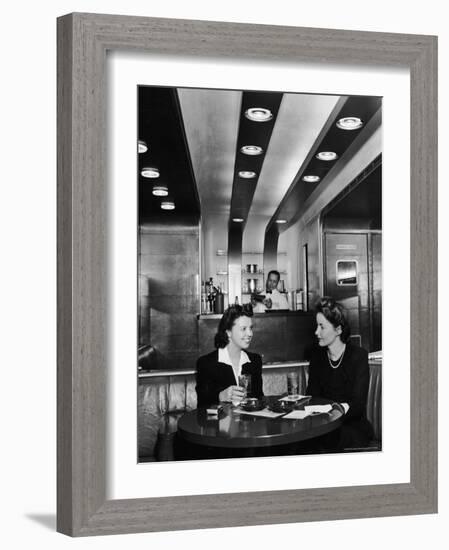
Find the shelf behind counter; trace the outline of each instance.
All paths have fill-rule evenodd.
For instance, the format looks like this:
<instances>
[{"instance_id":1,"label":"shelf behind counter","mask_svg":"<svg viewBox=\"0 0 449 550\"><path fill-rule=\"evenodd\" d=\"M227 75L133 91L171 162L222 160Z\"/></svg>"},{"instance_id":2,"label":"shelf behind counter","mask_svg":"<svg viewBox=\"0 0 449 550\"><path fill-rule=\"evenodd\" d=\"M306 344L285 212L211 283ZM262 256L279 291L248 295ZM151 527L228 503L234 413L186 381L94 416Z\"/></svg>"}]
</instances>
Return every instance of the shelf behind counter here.
<instances>
[{"instance_id":1,"label":"shelf behind counter","mask_svg":"<svg viewBox=\"0 0 449 550\"><path fill-rule=\"evenodd\" d=\"M307 358L307 350L314 342L315 321L313 313L301 311L284 311L261 312L253 315L253 338L249 349L262 355L264 363L284 362ZM197 314L198 326L199 355L203 355L211 351L221 314Z\"/></svg>"}]
</instances>

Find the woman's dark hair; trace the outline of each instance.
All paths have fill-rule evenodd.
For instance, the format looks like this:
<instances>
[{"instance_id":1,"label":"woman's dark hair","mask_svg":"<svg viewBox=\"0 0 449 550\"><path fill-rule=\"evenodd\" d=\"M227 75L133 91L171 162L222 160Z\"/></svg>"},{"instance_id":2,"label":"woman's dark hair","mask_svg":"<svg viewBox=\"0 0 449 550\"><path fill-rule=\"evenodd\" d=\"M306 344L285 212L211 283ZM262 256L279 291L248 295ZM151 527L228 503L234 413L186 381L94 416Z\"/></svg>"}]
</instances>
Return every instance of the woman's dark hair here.
<instances>
[{"instance_id":1,"label":"woman's dark hair","mask_svg":"<svg viewBox=\"0 0 449 550\"><path fill-rule=\"evenodd\" d=\"M322 297L315 307L315 312L323 314L326 319L336 328L341 327L341 336L340 334L341 341L345 343L349 341L350 335L350 329L344 308L331 297Z\"/></svg>"},{"instance_id":2,"label":"woman's dark hair","mask_svg":"<svg viewBox=\"0 0 449 550\"><path fill-rule=\"evenodd\" d=\"M236 320L240 317L244 316L249 317L253 317L253 312L251 304L250 303L242 305L230 305L225 311L220 321L216 335L214 340L216 348L225 348L229 342L229 338L226 332L227 330L231 330Z\"/></svg>"}]
</instances>

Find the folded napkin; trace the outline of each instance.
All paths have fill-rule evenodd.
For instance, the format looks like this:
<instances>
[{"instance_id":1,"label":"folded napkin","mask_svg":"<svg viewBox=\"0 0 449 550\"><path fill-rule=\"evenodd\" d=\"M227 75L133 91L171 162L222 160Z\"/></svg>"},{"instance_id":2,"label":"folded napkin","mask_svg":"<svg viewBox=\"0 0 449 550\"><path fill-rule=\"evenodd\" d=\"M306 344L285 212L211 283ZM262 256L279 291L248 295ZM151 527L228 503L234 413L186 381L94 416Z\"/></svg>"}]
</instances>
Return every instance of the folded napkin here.
<instances>
[{"instance_id":1,"label":"folded napkin","mask_svg":"<svg viewBox=\"0 0 449 550\"><path fill-rule=\"evenodd\" d=\"M313 405L305 406L304 409L308 414L321 413L327 413L331 411L332 409L332 405L328 404L324 405Z\"/></svg>"},{"instance_id":2,"label":"folded napkin","mask_svg":"<svg viewBox=\"0 0 449 550\"><path fill-rule=\"evenodd\" d=\"M304 410L295 410L282 417L285 419L303 419L310 415L310 413Z\"/></svg>"},{"instance_id":3,"label":"folded napkin","mask_svg":"<svg viewBox=\"0 0 449 550\"><path fill-rule=\"evenodd\" d=\"M332 410L332 405L328 404L329 405L317 405L305 406L303 410L295 410L284 416L283 418L290 419L303 419L312 414L327 413ZM345 413L348 411L349 407L348 403L341 403L341 404L345 411Z\"/></svg>"},{"instance_id":4,"label":"folded napkin","mask_svg":"<svg viewBox=\"0 0 449 550\"><path fill-rule=\"evenodd\" d=\"M274 412L269 410L265 408L259 411L247 411L235 409L234 412L241 414L271 418L276 418L283 415L284 414L283 412L279 413Z\"/></svg>"}]
</instances>

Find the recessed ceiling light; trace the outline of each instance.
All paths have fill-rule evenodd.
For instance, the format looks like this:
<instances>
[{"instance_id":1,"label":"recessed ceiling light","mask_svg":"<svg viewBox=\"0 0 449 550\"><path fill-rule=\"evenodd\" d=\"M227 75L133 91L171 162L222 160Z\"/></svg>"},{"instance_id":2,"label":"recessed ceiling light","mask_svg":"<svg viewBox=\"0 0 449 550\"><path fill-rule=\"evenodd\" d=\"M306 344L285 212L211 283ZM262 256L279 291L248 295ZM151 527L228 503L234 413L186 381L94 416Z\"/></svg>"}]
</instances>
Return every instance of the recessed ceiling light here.
<instances>
[{"instance_id":1,"label":"recessed ceiling light","mask_svg":"<svg viewBox=\"0 0 449 550\"><path fill-rule=\"evenodd\" d=\"M138 140L138 153L144 153L148 151L148 147L146 143L142 140Z\"/></svg>"},{"instance_id":2,"label":"recessed ceiling light","mask_svg":"<svg viewBox=\"0 0 449 550\"><path fill-rule=\"evenodd\" d=\"M356 117L346 117L339 119L337 123L336 124L338 128L345 130L355 130L360 128L363 126L363 122L360 118Z\"/></svg>"},{"instance_id":3,"label":"recessed ceiling light","mask_svg":"<svg viewBox=\"0 0 449 550\"><path fill-rule=\"evenodd\" d=\"M164 201L162 202L161 203L161 209L168 210L173 210L175 209L175 205L174 202L168 201Z\"/></svg>"},{"instance_id":4,"label":"recessed ceiling light","mask_svg":"<svg viewBox=\"0 0 449 550\"><path fill-rule=\"evenodd\" d=\"M315 175L304 175L302 179L303 181L311 183L315 183L319 181L320 181L320 177Z\"/></svg>"},{"instance_id":5,"label":"recessed ceiling light","mask_svg":"<svg viewBox=\"0 0 449 550\"><path fill-rule=\"evenodd\" d=\"M239 177L246 179L251 179L256 177L256 172L252 171L239 171L238 173Z\"/></svg>"},{"instance_id":6,"label":"recessed ceiling light","mask_svg":"<svg viewBox=\"0 0 449 550\"><path fill-rule=\"evenodd\" d=\"M272 112L268 109L260 107L254 107L245 111L245 116L250 120L259 122L263 122L271 120L273 116Z\"/></svg>"},{"instance_id":7,"label":"recessed ceiling light","mask_svg":"<svg viewBox=\"0 0 449 550\"><path fill-rule=\"evenodd\" d=\"M263 153L263 151L262 147L254 145L246 145L241 148L241 152L244 154L254 156L259 155Z\"/></svg>"},{"instance_id":8,"label":"recessed ceiling light","mask_svg":"<svg viewBox=\"0 0 449 550\"><path fill-rule=\"evenodd\" d=\"M223 249L217 249L216 254L218 256L224 256L225 254L225 250Z\"/></svg>"},{"instance_id":9,"label":"recessed ceiling light","mask_svg":"<svg viewBox=\"0 0 449 550\"><path fill-rule=\"evenodd\" d=\"M141 174L143 177L148 178L153 178L151 179L158 178L160 177L159 169L152 167L146 167L142 169Z\"/></svg>"},{"instance_id":10,"label":"recessed ceiling light","mask_svg":"<svg viewBox=\"0 0 449 550\"><path fill-rule=\"evenodd\" d=\"M335 152L329 151L321 151L323 152L319 152L316 156L317 159L325 161L332 161L338 158L338 156Z\"/></svg>"},{"instance_id":11,"label":"recessed ceiling light","mask_svg":"<svg viewBox=\"0 0 449 550\"><path fill-rule=\"evenodd\" d=\"M285 219L277 219L276 222L278 224L283 224L287 223L287 220Z\"/></svg>"},{"instance_id":12,"label":"recessed ceiling light","mask_svg":"<svg viewBox=\"0 0 449 550\"><path fill-rule=\"evenodd\" d=\"M154 186L152 192L153 195L158 196L168 196L168 188L165 186Z\"/></svg>"},{"instance_id":13,"label":"recessed ceiling light","mask_svg":"<svg viewBox=\"0 0 449 550\"><path fill-rule=\"evenodd\" d=\"M237 218L232 218L232 221L238 223L240 223L244 221L244 219L243 218L239 218L235 217Z\"/></svg>"}]
</instances>

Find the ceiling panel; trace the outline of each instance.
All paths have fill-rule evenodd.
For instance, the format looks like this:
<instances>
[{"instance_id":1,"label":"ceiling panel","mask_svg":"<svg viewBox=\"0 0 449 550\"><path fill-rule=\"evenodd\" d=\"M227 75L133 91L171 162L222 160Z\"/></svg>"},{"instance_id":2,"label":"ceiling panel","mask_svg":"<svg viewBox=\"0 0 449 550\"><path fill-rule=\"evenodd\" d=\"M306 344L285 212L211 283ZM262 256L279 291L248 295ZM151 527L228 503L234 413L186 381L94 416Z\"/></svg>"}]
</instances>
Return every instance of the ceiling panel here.
<instances>
[{"instance_id":1,"label":"ceiling panel","mask_svg":"<svg viewBox=\"0 0 449 550\"><path fill-rule=\"evenodd\" d=\"M338 100L340 96L322 95L294 94L284 94L261 172L243 237L243 250L263 251L265 231L267 225L288 190L317 137Z\"/></svg>"},{"instance_id":2,"label":"ceiling panel","mask_svg":"<svg viewBox=\"0 0 449 550\"><path fill-rule=\"evenodd\" d=\"M368 123L375 113L380 113L381 98L242 91L143 87L139 93L139 138L149 140L149 152L139 156L140 167L156 163L161 169L160 183L169 183L170 191L176 196L177 212L200 216L213 254L215 248L227 249L230 213L235 210L237 215L244 207L243 240L241 248L245 251L263 252L265 236L275 232L276 239L271 239L277 246L277 237L296 221L308 196L333 177L333 167L341 166L354 148L350 145L360 135L365 135ZM143 219L152 218L160 206L160 200L151 195L151 182L140 177L140 214ZM248 106L270 108L274 115L271 122L249 122L243 115ZM360 116L365 123L361 130L345 132L337 128L335 122L341 116ZM315 160L316 151L323 150L336 150L340 158L330 163ZM244 156L240 151L241 145L261 145L264 153L258 157ZM301 179L304 173L319 173L322 179L319 184L305 184ZM253 180L244 181L235 174L242 169L256 171L257 177ZM279 225L274 222L279 217L287 219L287 224Z\"/></svg>"},{"instance_id":3,"label":"ceiling panel","mask_svg":"<svg viewBox=\"0 0 449 550\"><path fill-rule=\"evenodd\" d=\"M236 145L238 131L241 100L242 93L237 91L193 89L179 88L178 95L189 149L202 209L202 214L229 213L233 179Z\"/></svg>"},{"instance_id":4,"label":"ceiling panel","mask_svg":"<svg viewBox=\"0 0 449 550\"><path fill-rule=\"evenodd\" d=\"M231 204L231 226L233 217L244 219L241 228L245 227L255 191L258 186L259 176L263 168L276 119L283 94L272 92L266 92L244 91L242 97L239 130L237 145ZM251 120L246 116L248 109L257 108L267 109L271 114L271 119L262 122ZM249 155L242 153L241 148L245 146L255 146L262 148L262 155ZM240 171L254 171L255 177L250 179L239 177Z\"/></svg>"}]
</instances>

